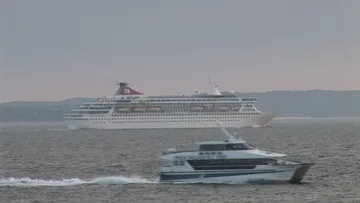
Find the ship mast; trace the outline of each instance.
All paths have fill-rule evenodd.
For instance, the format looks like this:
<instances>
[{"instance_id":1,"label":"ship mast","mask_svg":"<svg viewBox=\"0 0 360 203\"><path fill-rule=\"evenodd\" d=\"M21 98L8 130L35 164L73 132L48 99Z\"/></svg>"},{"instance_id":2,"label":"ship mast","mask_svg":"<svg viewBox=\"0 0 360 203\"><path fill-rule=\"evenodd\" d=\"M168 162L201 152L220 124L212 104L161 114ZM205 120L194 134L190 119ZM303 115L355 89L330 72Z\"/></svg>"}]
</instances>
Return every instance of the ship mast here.
<instances>
[{"instance_id":1,"label":"ship mast","mask_svg":"<svg viewBox=\"0 0 360 203\"><path fill-rule=\"evenodd\" d=\"M231 142L244 141L241 139L237 139L232 135L222 126L222 122L219 122L218 124L221 130L227 137L229 142Z\"/></svg>"}]
</instances>

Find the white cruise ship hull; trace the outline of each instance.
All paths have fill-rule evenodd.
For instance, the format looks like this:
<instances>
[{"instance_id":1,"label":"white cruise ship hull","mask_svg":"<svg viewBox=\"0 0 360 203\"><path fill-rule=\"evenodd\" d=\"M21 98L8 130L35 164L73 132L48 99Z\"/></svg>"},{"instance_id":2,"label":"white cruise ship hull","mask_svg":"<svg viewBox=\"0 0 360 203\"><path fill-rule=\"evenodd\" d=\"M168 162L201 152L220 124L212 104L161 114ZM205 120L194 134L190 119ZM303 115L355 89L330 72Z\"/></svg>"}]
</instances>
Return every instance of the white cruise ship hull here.
<instances>
[{"instance_id":1,"label":"white cruise ship hull","mask_svg":"<svg viewBox=\"0 0 360 203\"><path fill-rule=\"evenodd\" d=\"M191 117L185 118L172 116L168 117L164 116L159 116L154 119L154 117L148 117L145 115L140 115L135 118L127 117L119 117L106 114L102 116L98 115L95 117L89 117L85 115L82 117L75 120L65 118L69 129L156 129L179 128L218 128L218 122L222 122L224 127L238 128L247 127L266 127L271 120L275 117L275 114L270 112L266 113L264 112L259 115L245 116L232 115L210 116L205 116L199 115Z\"/></svg>"},{"instance_id":2,"label":"white cruise ship hull","mask_svg":"<svg viewBox=\"0 0 360 203\"><path fill-rule=\"evenodd\" d=\"M243 183L259 183L275 181L280 181L292 183L296 184L301 182L308 170L313 164L310 163L306 164L300 164L279 166L275 166L273 170L237 170L215 171L202 171L180 172L166 172L160 173L160 182L167 183L175 183L179 182L186 183L194 183L198 182L203 183Z\"/></svg>"}]
</instances>

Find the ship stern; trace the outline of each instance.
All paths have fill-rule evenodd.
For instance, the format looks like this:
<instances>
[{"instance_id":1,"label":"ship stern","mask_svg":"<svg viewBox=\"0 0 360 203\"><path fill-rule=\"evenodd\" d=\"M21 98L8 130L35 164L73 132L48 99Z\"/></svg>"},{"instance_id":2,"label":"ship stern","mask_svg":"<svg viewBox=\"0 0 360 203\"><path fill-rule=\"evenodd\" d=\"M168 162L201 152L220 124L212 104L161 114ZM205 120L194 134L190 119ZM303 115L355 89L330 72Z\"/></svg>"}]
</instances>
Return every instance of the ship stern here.
<instances>
[{"instance_id":1,"label":"ship stern","mask_svg":"<svg viewBox=\"0 0 360 203\"><path fill-rule=\"evenodd\" d=\"M253 127L267 127L270 122L276 117L276 114L273 112L265 112L261 113L257 118L256 116L253 120Z\"/></svg>"},{"instance_id":2,"label":"ship stern","mask_svg":"<svg viewBox=\"0 0 360 203\"><path fill-rule=\"evenodd\" d=\"M315 163L301 163L295 170L292 176L289 181L290 183L295 184L300 184L304 177L308 171Z\"/></svg>"}]
</instances>

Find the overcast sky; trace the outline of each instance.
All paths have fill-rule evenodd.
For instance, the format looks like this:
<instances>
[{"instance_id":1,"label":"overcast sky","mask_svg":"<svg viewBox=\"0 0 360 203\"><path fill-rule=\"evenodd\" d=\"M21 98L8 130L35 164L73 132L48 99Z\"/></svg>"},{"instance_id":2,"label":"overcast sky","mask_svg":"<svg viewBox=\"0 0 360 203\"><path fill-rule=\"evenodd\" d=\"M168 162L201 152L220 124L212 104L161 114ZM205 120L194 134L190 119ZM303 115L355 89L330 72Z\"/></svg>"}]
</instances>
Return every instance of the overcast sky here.
<instances>
[{"instance_id":1,"label":"overcast sky","mask_svg":"<svg viewBox=\"0 0 360 203\"><path fill-rule=\"evenodd\" d=\"M248 91L261 91L291 89L360 89L360 1L356 0L222 0L182 0L178 1L160 0L65 0L58 1L41 0L0 0L0 100L6 101L19 100L58 100L73 97L93 97L113 94L116 89L115 82L120 81L128 82L134 89L150 94L191 94L195 88L201 91L210 91L208 76L224 90Z\"/></svg>"}]
</instances>

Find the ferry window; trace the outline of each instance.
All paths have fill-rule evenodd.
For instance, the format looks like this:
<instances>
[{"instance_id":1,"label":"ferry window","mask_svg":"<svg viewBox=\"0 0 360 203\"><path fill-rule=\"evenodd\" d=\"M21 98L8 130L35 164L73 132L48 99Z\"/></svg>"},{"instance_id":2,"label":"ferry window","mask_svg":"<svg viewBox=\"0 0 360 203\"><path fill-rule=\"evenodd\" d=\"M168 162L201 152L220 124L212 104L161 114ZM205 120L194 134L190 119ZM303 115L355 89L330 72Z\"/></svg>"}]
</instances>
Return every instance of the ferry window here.
<instances>
[{"instance_id":1,"label":"ferry window","mask_svg":"<svg viewBox=\"0 0 360 203\"><path fill-rule=\"evenodd\" d=\"M219 151L226 150L225 145L221 144L210 144L208 145L200 145L200 151Z\"/></svg>"},{"instance_id":2,"label":"ferry window","mask_svg":"<svg viewBox=\"0 0 360 203\"><path fill-rule=\"evenodd\" d=\"M216 169L237 169L235 168L241 169L245 169L247 168L239 167L233 167L236 166L247 166L264 165L268 165L269 161L272 162L268 159L264 159L261 158L257 159L222 159L202 160L188 160L188 163L196 170L210 170L215 169L214 166L216 166Z\"/></svg>"},{"instance_id":3,"label":"ferry window","mask_svg":"<svg viewBox=\"0 0 360 203\"><path fill-rule=\"evenodd\" d=\"M226 146L226 150L249 150L253 149L252 147L246 144L227 144Z\"/></svg>"}]
</instances>

